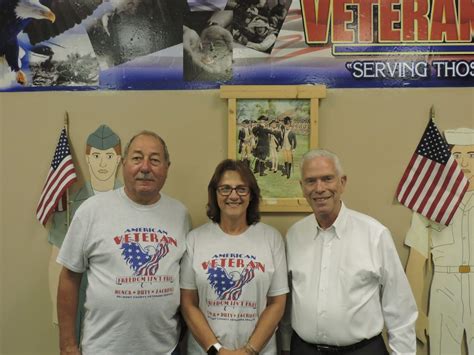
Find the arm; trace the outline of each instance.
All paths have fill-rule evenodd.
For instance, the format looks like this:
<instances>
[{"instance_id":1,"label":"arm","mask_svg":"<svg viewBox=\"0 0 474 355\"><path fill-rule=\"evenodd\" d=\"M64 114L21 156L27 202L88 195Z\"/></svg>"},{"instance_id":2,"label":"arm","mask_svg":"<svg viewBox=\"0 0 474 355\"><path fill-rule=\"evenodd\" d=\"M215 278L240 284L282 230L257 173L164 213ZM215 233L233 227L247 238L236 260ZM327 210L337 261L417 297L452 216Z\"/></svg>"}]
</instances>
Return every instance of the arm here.
<instances>
[{"instance_id":1,"label":"arm","mask_svg":"<svg viewBox=\"0 0 474 355\"><path fill-rule=\"evenodd\" d=\"M415 298L419 313L416 323L416 336L423 344L427 344L428 326L428 318L426 312L423 311L422 303L422 297L425 290L425 282L424 282L426 263L427 259L423 255L413 248L411 247L406 269L406 274Z\"/></svg>"},{"instance_id":2,"label":"arm","mask_svg":"<svg viewBox=\"0 0 474 355\"><path fill-rule=\"evenodd\" d=\"M238 137L239 141L243 141L245 138L245 132L243 128L242 127L239 131Z\"/></svg>"},{"instance_id":3,"label":"arm","mask_svg":"<svg viewBox=\"0 0 474 355\"><path fill-rule=\"evenodd\" d=\"M290 355L290 350L291 338L293 330L291 326L291 300L292 302L291 294L291 290L289 294L287 294L286 305L282 319L281 319L279 328L281 343L281 349L282 347L281 355ZM289 274L289 285L291 285L291 274Z\"/></svg>"},{"instance_id":4,"label":"arm","mask_svg":"<svg viewBox=\"0 0 474 355\"><path fill-rule=\"evenodd\" d=\"M410 246L410 251L406 267L406 274L409 282L419 311L419 315L416 324L416 336L423 344L427 344L428 326L429 326L427 314L423 305L426 285L425 281L428 276L426 273L430 254L430 237L431 225L428 219L417 213L413 213L410 226L405 238L405 245Z\"/></svg>"},{"instance_id":5,"label":"arm","mask_svg":"<svg viewBox=\"0 0 474 355\"><path fill-rule=\"evenodd\" d=\"M205 351L212 345L218 342L218 340L211 329L204 315L199 308L199 298L197 290L181 289L181 311L188 327L196 340Z\"/></svg>"},{"instance_id":6,"label":"arm","mask_svg":"<svg viewBox=\"0 0 474 355\"><path fill-rule=\"evenodd\" d=\"M388 344L393 354L397 355L402 354L411 355L416 355L416 342L415 323L418 315L416 303L396 249L391 234L386 228L381 234L378 244L381 261L381 303L383 316L385 325L388 331Z\"/></svg>"},{"instance_id":7,"label":"arm","mask_svg":"<svg viewBox=\"0 0 474 355\"><path fill-rule=\"evenodd\" d=\"M286 298L286 294L266 298L268 304L260 316L256 326L248 341L252 348L260 352L264 347L273 334L284 313Z\"/></svg>"},{"instance_id":8,"label":"arm","mask_svg":"<svg viewBox=\"0 0 474 355\"><path fill-rule=\"evenodd\" d=\"M250 42L247 42L246 46L253 49L261 51L265 51L269 49L275 42L276 38L275 34L270 34L260 43Z\"/></svg>"},{"instance_id":9,"label":"arm","mask_svg":"<svg viewBox=\"0 0 474 355\"><path fill-rule=\"evenodd\" d=\"M75 330L76 318L78 299L78 294L82 276L82 274L71 271L63 266L60 274L57 299L57 307L59 327L60 349L61 355L79 355L80 353L79 347L76 341Z\"/></svg>"},{"instance_id":10,"label":"arm","mask_svg":"<svg viewBox=\"0 0 474 355\"><path fill-rule=\"evenodd\" d=\"M290 133L292 138L291 142L292 150L295 150L297 145L296 135L292 130Z\"/></svg>"}]
</instances>

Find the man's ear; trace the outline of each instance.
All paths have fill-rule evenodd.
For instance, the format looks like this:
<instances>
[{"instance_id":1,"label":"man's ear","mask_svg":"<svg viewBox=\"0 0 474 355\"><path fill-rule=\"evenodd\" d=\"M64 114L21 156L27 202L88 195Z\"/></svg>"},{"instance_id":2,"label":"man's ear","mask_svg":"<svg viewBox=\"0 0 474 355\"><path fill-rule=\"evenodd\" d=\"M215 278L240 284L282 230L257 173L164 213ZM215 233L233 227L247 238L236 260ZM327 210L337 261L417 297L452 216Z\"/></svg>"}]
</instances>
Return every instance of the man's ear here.
<instances>
[{"instance_id":1,"label":"man's ear","mask_svg":"<svg viewBox=\"0 0 474 355\"><path fill-rule=\"evenodd\" d=\"M347 177L348 176L344 175L339 179L341 179L341 183L343 188L345 188L345 187L347 183Z\"/></svg>"}]
</instances>

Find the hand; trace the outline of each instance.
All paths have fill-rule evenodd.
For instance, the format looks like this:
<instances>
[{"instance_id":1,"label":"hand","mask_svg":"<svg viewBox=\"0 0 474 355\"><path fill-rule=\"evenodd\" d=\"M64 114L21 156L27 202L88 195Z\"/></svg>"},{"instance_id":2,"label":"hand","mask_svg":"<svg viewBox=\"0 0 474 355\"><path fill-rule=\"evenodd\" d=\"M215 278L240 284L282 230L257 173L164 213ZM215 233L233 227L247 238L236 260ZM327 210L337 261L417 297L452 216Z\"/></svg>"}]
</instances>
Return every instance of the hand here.
<instances>
[{"instance_id":1,"label":"hand","mask_svg":"<svg viewBox=\"0 0 474 355\"><path fill-rule=\"evenodd\" d=\"M197 32L190 28L186 26L183 26L183 44L184 50L190 52L194 52L201 51L202 49L202 45L200 37L197 33Z\"/></svg>"},{"instance_id":2,"label":"hand","mask_svg":"<svg viewBox=\"0 0 474 355\"><path fill-rule=\"evenodd\" d=\"M232 52L230 51L228 57L230 62L226 63L224 61L216 63L213 59L209 49L213 46L213 42L208 39L216 32L214 31L208 31L204 33L206 41L204 44L201 38L196 31L186 26L183 26L183 62L185 70L189 72L191 76L198 75L202 72L211 73L221 73L231 66ZM224 31L230 35L226 29L221 29ZM215 27L221 28L218 26L210 26ZM206 48L203 47L206 44Z\"/></svg>"},{"instance_id":3,"label":"hand","mask_svg":"<svg viewBox=\"0 0 474 355\"><path fill-rule=\"evenodd\" d=\"M425 346L427 343L427 337L429 334L429 322L426 313L420 311L415 325L416 335L417 339L420 340Z\"/></svg>"},{"instance_id":4,"label":"hand","mask_svg":"<svg viewBox=\"0 0 474 355\"><path fill-rule=\"evenodd\" d=\"M232 53L233 43L233 37L231 33L225 28L219 25L215 24L209 27L208 27L202 31L201 36L201 41L203 44L203 48L207 48L212 44L215 46L216 43L223 43L226 47L229 52Z\"/></svg>"},{"instance_id":5,"label":"hand","mask_svg":"<svg viewBox=\"0 0 474 355\"><path fill-rule=\"evenodd\" d=\"M245 36L241 35L238 39L238 41L242 43L244 45L246 45L248 43L248 39Z\"/></svg>"}]
</instances>

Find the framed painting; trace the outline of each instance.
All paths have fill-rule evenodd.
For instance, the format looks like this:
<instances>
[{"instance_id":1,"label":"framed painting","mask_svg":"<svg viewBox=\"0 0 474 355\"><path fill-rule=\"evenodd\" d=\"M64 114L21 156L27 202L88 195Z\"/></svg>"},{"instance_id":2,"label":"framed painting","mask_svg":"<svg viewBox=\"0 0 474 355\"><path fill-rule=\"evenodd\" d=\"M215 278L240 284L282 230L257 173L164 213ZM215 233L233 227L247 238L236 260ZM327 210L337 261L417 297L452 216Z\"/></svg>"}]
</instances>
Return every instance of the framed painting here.
<instances>
[{"instance_id":1,"label":"framed painting","mask_svg":"<svg viewBox=\"0 0 474 355\"><path fill-rule=\"evenodd\" d=\"M302 155L307 151L318 146L318 117L319 99L326 97L326 87L322 85L258 86L236 85L224 86L220 87L220 97L228 100L228 157L244 161L255 175L261 190L262 199L260 207L261 212L311 212L311 208L302 194L299 182L301 175L300 171Z\"/></svg>"}]
</instances>

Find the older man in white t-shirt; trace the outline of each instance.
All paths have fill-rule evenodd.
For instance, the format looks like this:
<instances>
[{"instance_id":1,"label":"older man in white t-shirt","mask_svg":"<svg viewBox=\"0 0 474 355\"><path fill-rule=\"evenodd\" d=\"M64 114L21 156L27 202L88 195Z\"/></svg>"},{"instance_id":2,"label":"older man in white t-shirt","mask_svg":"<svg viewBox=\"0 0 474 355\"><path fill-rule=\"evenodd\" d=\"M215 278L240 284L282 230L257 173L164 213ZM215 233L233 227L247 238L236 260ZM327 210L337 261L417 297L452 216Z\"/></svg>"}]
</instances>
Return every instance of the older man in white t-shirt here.
<instances>
[{"instance_id":1,"label":"older man in white t-shirt","mask_svg":"<svg viewBox=\"0 0 474 355\"><path fill-rule=\"evenodd\" d=\"M170 162L165 142L153 132L143 131L132 138L124 153L123 168L124 188L102 193L90 198L82 204L75 214L57 259L63 266L60 277L58 293L58 314L60 333L60 355L143 354L179 354L178 345L180 330L178 310L179 304L179 263L185 250L185 236L190 227L187 209L178 201L160 192L165 182ZM82 273L87 273L89 283L86 290L85 310L82 337L79 345L74 335L79 286Z\"/></svg>"}]
</instances>

